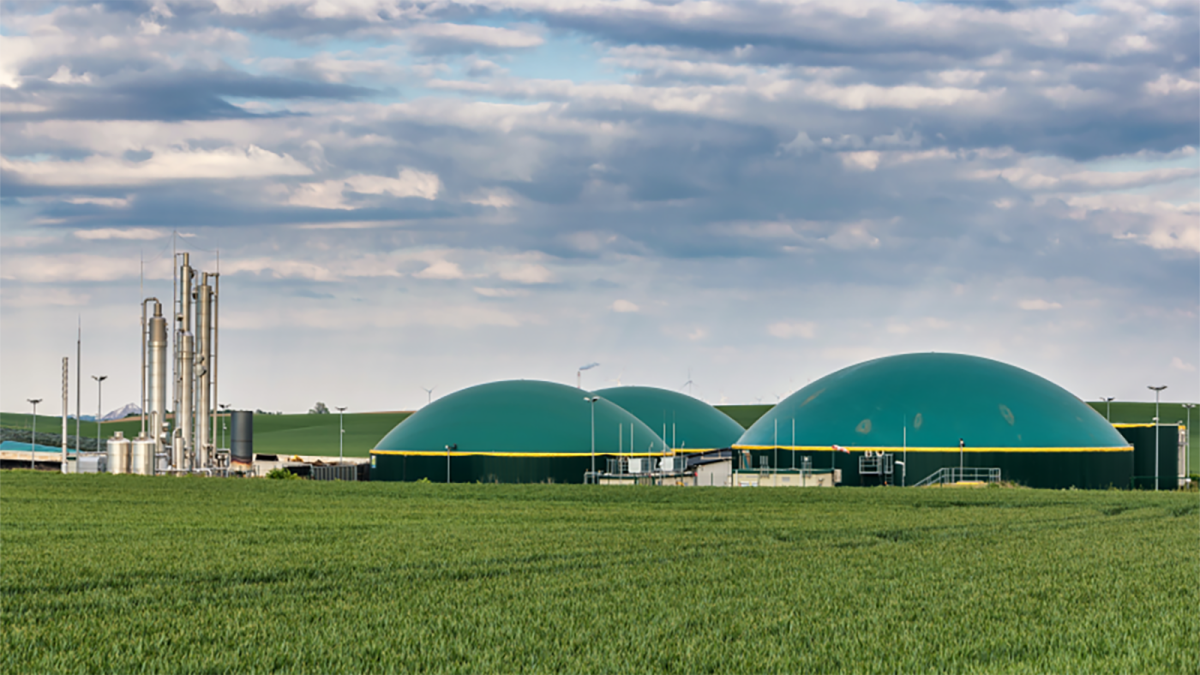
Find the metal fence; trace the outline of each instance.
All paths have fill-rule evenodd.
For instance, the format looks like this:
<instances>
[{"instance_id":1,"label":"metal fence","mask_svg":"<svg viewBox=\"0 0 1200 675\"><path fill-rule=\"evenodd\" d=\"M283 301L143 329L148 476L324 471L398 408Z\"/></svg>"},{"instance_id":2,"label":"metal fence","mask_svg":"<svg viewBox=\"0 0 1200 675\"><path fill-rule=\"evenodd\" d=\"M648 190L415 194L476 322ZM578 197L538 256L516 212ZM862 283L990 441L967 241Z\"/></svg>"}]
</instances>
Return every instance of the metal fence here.
<instances>
[{"instance_id":1,"label":"metal fence","mask_svg":"<svg viewBox=\"0 0 1200 675\"><path fill-rule=\"evenodd\" d=\"M330 481L335 480L354 481L358 481L358 466L353 464L342 464L340 465L316 465L312 466L311 479L316 480Z\"/></svg>"},{"instance_id":2,"label":"metal fence","mask_svg":"<svg viewBox=\"0 0 1200 675\"><path fill-rule=\"evenodd\" d=\"M914 487L921 487L938 484L952 484L962 482L976 482L999 483L1001 479L1001 472L1000 468L956 467L944 467L917 483Z\"/></svg>"}]
</instances>

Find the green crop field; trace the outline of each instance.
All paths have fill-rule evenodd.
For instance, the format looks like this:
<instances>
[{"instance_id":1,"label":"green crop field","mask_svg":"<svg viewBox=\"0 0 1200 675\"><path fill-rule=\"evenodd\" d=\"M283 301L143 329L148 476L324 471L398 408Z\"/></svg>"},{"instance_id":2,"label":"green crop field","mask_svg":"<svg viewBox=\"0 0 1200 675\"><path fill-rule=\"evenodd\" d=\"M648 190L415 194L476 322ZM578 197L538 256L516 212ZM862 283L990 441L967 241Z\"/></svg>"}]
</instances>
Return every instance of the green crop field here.
<instances>
[{"instance_id":1,"label":"green crop field","mask_svg":"<svg viewBox=\"0 0 1200 675\"><path fill-rule=\"evenodd\" d=\"M338 414L311 415L307 414L288 415L254 415L254 449L257 454L338 456ZM411 413L407 412L347 413L344 420L345 436L344 452L347 457L366 457L378 441ZM141 427L140 417L102 423L103 438L109 438L118 429L128 437L136 437ZM0 413L0 427L30 429L31 415ZM58 435L61 431L61 418L38 415L37 434L48 433ZM94 422L82 421L80 425L81 435L88 438L96 438L96 426ZM222 421L228 427L227 419L223 414L217 421L218 439L220 443ZM71 419L68 424L68 437L74 439L75 423ZM229 447L229 431L226 427L222 447ZM67 443L73 449L73 439Z\"/></svg>"},{"instance_id":2,"label":"green crop field","mask_svg":"<svg viewBox=\"0 0 1200 675\"><path fill-rule=\"evenodd\" d=\"M1 474L0 615L4 627L0 667L6 673L95 672L761 672L1195 673L1200 662L1200 505L1195 494L1005 489L697 489L357 483L14 473Z\"/></svg>"}]
</instances>

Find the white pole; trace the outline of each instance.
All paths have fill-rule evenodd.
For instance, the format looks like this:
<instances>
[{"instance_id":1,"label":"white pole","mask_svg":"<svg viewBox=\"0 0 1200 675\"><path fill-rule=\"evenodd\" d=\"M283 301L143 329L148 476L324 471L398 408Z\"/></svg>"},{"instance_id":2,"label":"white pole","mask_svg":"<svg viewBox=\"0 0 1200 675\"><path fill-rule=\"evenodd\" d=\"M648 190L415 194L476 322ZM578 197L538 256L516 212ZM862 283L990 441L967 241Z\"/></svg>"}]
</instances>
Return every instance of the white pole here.
<instances>
[{"instance_id":1,"label":"white pole","mask_svg":"<svg viewBox=\"0 0 1200 675\"><path fill-rule=\"evenodd\" d=\"M902 487L906 487L907 454L907 442L906 438L907 434L907 427L906 414L904 420L902 437L904 465L902 469Z\"/></svg>"},{"instance_id":2,"label":"white pole","mask_svg":"<svg viewBox=\"0 0 1200 675\"><path fill-rule=\"evenodd\" d=\"M32 404L33 410L32 424L30 448L31 452L31 470L35 469L35 453L36 431L36 405L42 401L42 399L26 399Z\"/></svg>"},{"instance_id":3,"label":"white pole","mask_svg":"<svg viewBox=\"0 0 1200 675\"><path fill-rule=\"evenodd\" d=\"M1166 388L1166 384L1161 386L1148 386L1148 388L1155 391L1156 399L1156 413L1154 418L1155 440L1155 452L1154 477L1155 491L1159 491L1159 486L1160 460L1159 456L1160 414L1159 402L1160 398L1160 392Z\"/></svg>"},{"instance_id":4,"label":"white pole","mask_svg":"<svg viewBox=\"0 0 1200 675\"><path fill-rule=\"evenodd\" d=\"M94 375L92 377L98 382L98 412L96 417L97 429L97 452L101 452L102 434L101 436L102 414L102 382L108 377L105 375L98 376Z\"/></svg>"},{"instance_id":5,"label":"white pole","mask_svg":"<svg viewBox=\"0 0 1200 675\"><path fill-rule=\"evenodd\" d=\"M69 401L69 357L63 357L62 419L61 446L61 472L64 474L68 473L67 442L67 420Z\"/></svg>"},{"instance_id":6,"label":"white pole","mask_svg":"<svg viewBox=\"0 0 1200 675\"><path fill-rule=\"evenodd\" d=\"M344 446L344 411L348 407L340 407L334 406L339 412L339 464L344 463L344 454L343 450Z\"/></svg>"}]
</instances>

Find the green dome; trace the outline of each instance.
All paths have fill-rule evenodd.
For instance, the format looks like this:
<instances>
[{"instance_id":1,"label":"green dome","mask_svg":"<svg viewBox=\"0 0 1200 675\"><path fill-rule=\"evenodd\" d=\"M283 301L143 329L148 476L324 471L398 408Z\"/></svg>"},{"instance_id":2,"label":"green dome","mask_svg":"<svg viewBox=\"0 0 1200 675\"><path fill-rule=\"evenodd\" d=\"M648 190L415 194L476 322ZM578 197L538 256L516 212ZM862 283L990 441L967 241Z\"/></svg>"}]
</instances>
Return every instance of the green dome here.
<instances>
[{"instance_id":1,"label":"green dome","mask_svg":"<svg viewBox=\"0 0 1200 675\"><path fill-rule=\"evenodd\" d=\"M445 455L447 445L455 445L454 456L481 455L524 457L551 457L586 456L591 454L591 404L586 399L588 393L575 388L550 382L520 380L489 383L461 390L428 405L401 422L379 442L373 452L412 455ZM665 450L663 442L653 430L624 409L602 398L595 403L595 431L596 453L616 455L619 450L625 454L659 454Z\"/></svg>"},{"instance_id":2,"label":"green dome","mask_svg":"<svg viewBox=\"0 0 1200 675\"><path fill-rule=\"evenodd\" d=\"M985 450L1034 452L1039 449L1076 450L1129 447L1127 442L1102 416L1066 390L1030 372L994 360L958 354L924 353L885 357L845 368L806 386L778 404L745 432L734 447L752 449L776 446L776 427L779 447L792 446L792 425L795 420L795 448L828 450L833 444L856 449L874 448L897 449L906 444L909 449L957 449L960 437L972 452Z\"/></svg>"},{"instance_id":3,"label":"green dome","mask_svg":"<svg viewBox=\"0 0 1200 675\"><path fill-rule=\"evenodd\" d=\"M696 452L706 450L729 448L740 438L744 430L739 424L717 409L695 398L674 391L653 387L624 386L599 390L592 393L616 404L634 415L651 428L658 431L663 440L678 450Z\"/></svg>"}]
</instances>

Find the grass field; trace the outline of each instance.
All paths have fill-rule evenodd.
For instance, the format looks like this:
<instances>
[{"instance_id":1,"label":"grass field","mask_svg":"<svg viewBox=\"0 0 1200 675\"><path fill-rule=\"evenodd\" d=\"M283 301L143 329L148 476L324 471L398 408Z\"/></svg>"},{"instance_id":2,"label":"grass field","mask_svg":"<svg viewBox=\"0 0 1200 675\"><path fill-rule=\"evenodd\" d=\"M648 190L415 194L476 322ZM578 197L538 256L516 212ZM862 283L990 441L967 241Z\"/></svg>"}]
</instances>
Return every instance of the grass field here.
<instances>
[{"instance_id":1,"label":"grass field","mask_svg":"<svg viewBox=\"0 0 1200 675\"><path fill-rule=\"evenodd\" d=\"M254 450L258 453L289 455L297 454L304 455L338 456L338 414L320 415L297 414L293 415L254 415ZM349 457L366 457L378 441L411 413L407 412L387 412L345 414L345 455ZM128 438L136 437L140 430L139 417L103 423L103 436L107 438L120 429ZM30 415L0 413L0 426L29 429L31 424ZM43 431L58 435L61 430L61 418L39 416L37 427L40 436ZM81 434L86 437L96 438L96 423L83 421L81 425ZM72 439L76 427L72 419L68 425L68 434ZM225 429L225 448L229 442L229 430Z\"/></svg>"},{"instance_id":2,"label":"grass field","mask_svg":"<svg viewBox=\"0 0 1200 675\"><path fill-rule=\"evenodd\" d=\"M1200 659L1199 504L1195 494L1100 491L836 489L757 490L355 483L4 473L0 476L2 672L587 672L642 673L766 672L1195 673Z\"/></svg>"}]
</instances>

